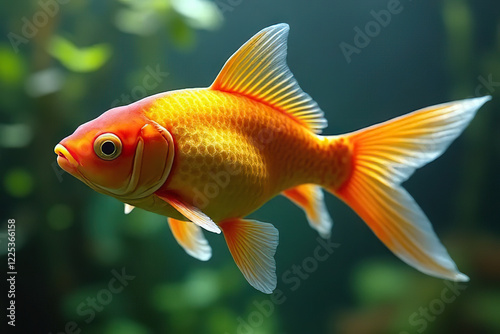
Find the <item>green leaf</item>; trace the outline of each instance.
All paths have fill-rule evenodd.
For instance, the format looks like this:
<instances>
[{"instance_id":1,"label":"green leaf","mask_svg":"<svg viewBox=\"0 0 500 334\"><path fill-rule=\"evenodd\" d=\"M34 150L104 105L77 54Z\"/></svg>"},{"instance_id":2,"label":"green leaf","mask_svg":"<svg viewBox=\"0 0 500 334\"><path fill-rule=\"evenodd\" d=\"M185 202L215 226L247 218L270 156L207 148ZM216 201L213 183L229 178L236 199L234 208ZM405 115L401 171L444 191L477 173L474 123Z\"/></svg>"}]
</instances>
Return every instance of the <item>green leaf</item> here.
<instances>
[{"instance_id":1,"label":"green leaf","mask_svg":"<svg viewBox=\"0 0 500 334\"><path fill-rule=\"evenodd\" d=\"M25 74L23 62L20 55L18 55L10 48L1 44L0 49L0 82L7 84L12 84L19 83L24 75Z\"/></svg>"},{"instance_id":2,"label":"green leaf","mask_svg":"<svg viewBox=\"0 0 500 334\"><path fill-rule=\"evenodd\" d=\"M81 48L76 47L75 45L68 40L60 36L53 36L49 44L48 51L52 56L60 61L62 65L63 65L70 70L76 72L91 72L101 68L110 57L112 52L111 46L107 44L97 44L89 47Z\"/></svg>"},{"instance_id":3,"label":"green leaf","mask_svg":"<svg viewBox=\"0 0 500 334\"><path fill-rule=\"evenodd\" d=\"M193 28L212 30L220 27L223 21L223 16L217 5L213 2L205 0L173 0L172 3L174 10L185 18L188 25Z\"/></svg>"},{"instance_id":4,"label":"green leaf","mask_svg":"<svg viewBox=\"0 0 500 334\"><path fill-rule=\"evenodd\" d=\"M169 25L169 31L170 37L177 47L184 48L190 48L194 46L196 39L196 37L193 31L180 16L176 15L170 20Z\"/></svg>"},{"instance_id":5,"label":"green leaf","mask_svg":"<svg viewBox=\"0 0 500 334\"><path fill-rule=\"evenodd\" d=\"M118 28L123 32L135 34L144 36L152 34L158 30L161 25L161 17L159 17L157 13L150 11L130 9L121 9L116 15L115 19L115 23Z\"/></svg>"}]
</instances>

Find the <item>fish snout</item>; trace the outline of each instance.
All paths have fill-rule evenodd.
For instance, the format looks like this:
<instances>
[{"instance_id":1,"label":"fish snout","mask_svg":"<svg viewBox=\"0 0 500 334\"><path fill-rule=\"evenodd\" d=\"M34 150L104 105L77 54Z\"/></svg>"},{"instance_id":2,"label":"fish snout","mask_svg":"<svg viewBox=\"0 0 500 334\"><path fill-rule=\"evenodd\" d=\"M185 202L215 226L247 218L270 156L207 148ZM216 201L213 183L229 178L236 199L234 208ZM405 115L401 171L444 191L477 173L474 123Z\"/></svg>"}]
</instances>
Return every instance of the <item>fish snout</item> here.
<instances>
[{"instance_id":1,"label":"fish snout","mask_svg":"<svg viewBox=\"0 0 500 334\"><path fill-rule=\"evenodd\" d=\"M57 160L58 165L63 169L67 171L67 169L76 169L78 165L78 163L76 160L68 150L61 144L57 144L54 149L54 152L58 155Z\"/></svg>"}]
</instances>

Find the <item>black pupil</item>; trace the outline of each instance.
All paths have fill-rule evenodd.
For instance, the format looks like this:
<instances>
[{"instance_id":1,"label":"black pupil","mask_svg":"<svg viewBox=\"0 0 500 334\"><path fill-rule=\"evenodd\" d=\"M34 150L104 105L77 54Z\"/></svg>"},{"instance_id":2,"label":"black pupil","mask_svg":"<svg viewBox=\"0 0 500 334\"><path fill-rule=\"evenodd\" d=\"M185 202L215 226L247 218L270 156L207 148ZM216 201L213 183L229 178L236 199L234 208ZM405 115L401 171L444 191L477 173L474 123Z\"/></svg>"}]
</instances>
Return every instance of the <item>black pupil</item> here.
<instances>
[{"instance_id":1,"label":"black pupil","mask_svg":"<svg viewBox=\"0 0 500 334\"><path fill-rule=\"evenodd\" d=\"M102 152L106 155L112 155L115 151L115 144L110 141L107 141L103 143L101 147Z\"/></svg>"}]
</instances>

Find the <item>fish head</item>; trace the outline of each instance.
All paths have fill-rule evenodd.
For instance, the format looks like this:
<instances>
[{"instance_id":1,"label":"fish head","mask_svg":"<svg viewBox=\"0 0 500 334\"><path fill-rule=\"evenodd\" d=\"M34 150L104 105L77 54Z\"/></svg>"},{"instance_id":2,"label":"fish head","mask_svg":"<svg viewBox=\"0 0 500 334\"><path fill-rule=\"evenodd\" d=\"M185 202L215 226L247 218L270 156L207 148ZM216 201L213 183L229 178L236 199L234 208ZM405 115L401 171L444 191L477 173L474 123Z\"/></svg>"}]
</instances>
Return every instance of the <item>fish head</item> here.
<instances>
[{"instance_id":1,"label":"fish head","mask_svg":"<svg viewBox=\"0 0 500 334\"><path fill-rule=\"evenodd\" d=\"M57 162L61 168L97 191L123 200L140 199L148 196L160 188L165 182L170 172L174 156L174 140L168 131L157 123L145 117L138 106L130 105L111 109L97 118L78 127L73 134L63 139L54 149L57 156Z\"/></svg>"}]
</instances>

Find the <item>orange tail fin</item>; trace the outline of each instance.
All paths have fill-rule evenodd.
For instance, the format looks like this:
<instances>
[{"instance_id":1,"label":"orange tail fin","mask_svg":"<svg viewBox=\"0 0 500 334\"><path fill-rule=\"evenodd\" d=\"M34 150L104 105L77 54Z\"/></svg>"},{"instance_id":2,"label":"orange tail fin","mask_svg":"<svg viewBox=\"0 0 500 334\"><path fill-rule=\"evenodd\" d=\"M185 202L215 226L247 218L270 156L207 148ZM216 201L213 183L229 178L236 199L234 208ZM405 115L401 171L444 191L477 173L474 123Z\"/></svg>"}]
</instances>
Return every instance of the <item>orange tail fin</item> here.
<instances>
[{"instance_id":1,"label":"orange tail fin","mask_svg":"<svg viewBox=\"0 0 500 334\"><path fill-rule=\"evenodd\" d=\"M415 169L424 165L441 155L455 138L461 133L470 122L477 111L491 97L483 97L452 102L422 109L395 119L346 135L352 146L352 171L350 176L339 188L330 190L349 205L368 225L382 242L394 253L408 264L427 274L456 281L467 281L468 277L458 271L457 267L436 235L428 219L413 199L400 184L412 175Z\"/></svg>"}]
</instances>

